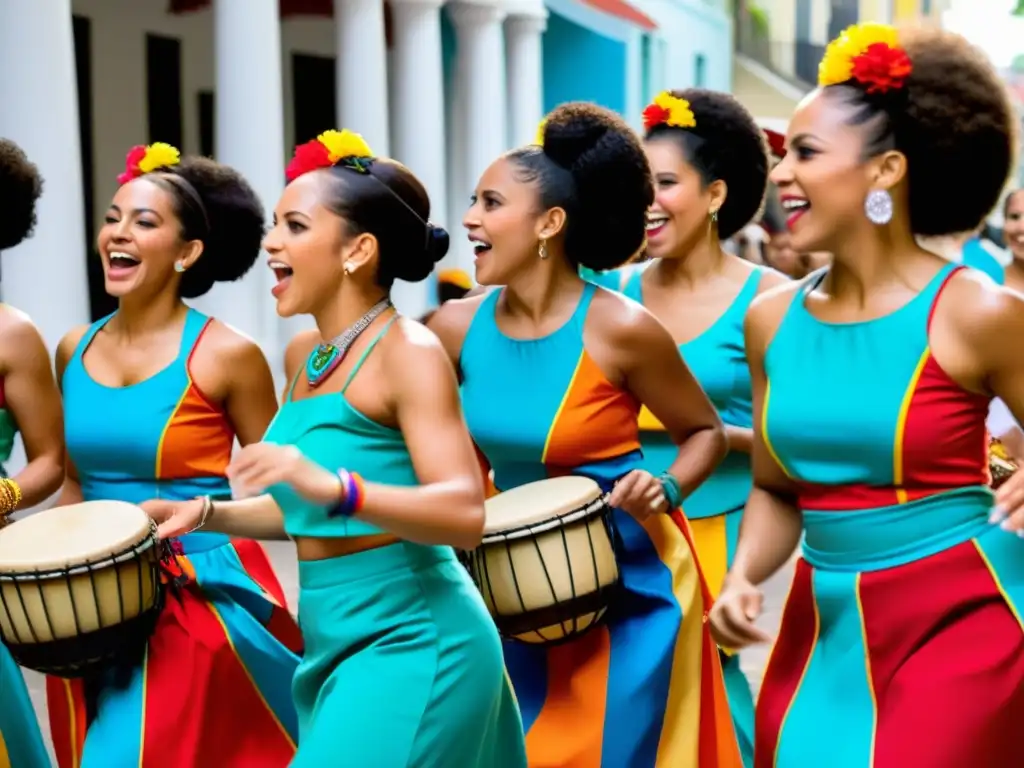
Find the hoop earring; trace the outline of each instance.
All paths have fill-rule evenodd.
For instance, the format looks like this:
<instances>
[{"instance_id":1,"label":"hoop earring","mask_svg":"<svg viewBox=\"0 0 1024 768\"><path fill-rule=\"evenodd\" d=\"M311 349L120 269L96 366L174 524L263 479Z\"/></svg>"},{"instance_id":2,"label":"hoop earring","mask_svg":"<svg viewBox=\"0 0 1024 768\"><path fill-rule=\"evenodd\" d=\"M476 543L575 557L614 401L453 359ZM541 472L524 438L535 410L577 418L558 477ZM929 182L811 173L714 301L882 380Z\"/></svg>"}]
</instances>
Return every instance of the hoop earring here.
<instances>
[{"instance_id":1,"label":"hoop earring","mask_svg":"<svg viewBox=\"0 0 1024 768\"><path fill-rule=\"evenodd\" d=\"M174 267L174 271L177 273L183 273L187 270L183 262L179 260L175 262Z\"/></svg>"},{"instance_id":2,"label":"hoop earring","mask_svg":"<svg viewBox=\"0 0 1024 768\"><path fill-rule=\"evenodd\" d=\"M879 226L887 224L891 221L893 214L893 201L889 192L885 190L871 190L866 197L865 202L865 215L871 222Z\"/></svg>"},{"instance_id":3,"label":"hoop earring","mask_svg":"<svg viewBox=\"0 0 1024 768\"><path fill-rule=\"evenodd\" d=\"M548 255L546 247L546 240L542 239L539 244L538 251L538 255L540 259L547 259Z\"/></svg>"}]
</instances>

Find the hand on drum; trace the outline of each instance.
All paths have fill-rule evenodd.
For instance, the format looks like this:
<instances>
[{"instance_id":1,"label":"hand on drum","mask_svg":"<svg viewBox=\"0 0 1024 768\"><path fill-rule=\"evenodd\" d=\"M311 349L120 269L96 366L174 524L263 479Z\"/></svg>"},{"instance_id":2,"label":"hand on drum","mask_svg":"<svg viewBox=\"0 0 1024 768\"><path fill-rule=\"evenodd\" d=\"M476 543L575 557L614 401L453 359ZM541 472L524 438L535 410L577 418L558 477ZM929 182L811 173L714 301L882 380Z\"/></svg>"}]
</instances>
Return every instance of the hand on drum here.
<instances>
[{"instance_id":1,"label":"hand on drum","mask_svg":"<svg viewBox=\"0 0 1024 768\"><path fill-rule=\"evenodd\" d=\"M989 522L1000 525L1003 530L1015 533L1019 536L1024 537L1024 471L1018 470L1011 475L998 489L995 493L995 505L990 515Z\"/></svg>"},{"instance_id":2,"label":"hand on drum","mask_svg":"<svg viewBox=\"0 0 1024 768\"><path fill-rule=\"evenodd\" d=\"M341 481L338 474L329 471L310 461L295 446L261 442L247 445L236 455L226 471L235 498L253 497L264 493L273 485L284 483L292 487L299 495L312 502L325 505L337 503L342 494Z\"/></svg>"},{"instance_id":3,"label":"hand on drum","mask_svg":"<svg viewBox=\"0 0 1024 768\"><path fill-rule=\"evenodd\" d=\"M173 501L156 499L142 503L141 507L158 525L158 535L161 540L181 536L194 530L199 523L203 509L203 499L194 499L186 501Z\"/></svg>"},{"instance_id":4,"label":"hand on drum","mask_svg":"<svg viewBox=\"0 0 1024 768\"><path fill-rule=\"evenodd\" d=\"M663 514L669 511L663 488L660 481L649 473L642 470L633 470L620 479L613 488L609 501L610 507L622 509L641 522L651 515Z\"/></svg>"},{"instance_id":5,"label":"hand on drum","mask_svg":"<svg viewBox=\"0 0 1024 768\"><path fill-rule=\"evenodd\" d=\"M755 622L761 613L763 604L763 593L747 580L728 576L724 587L709 613L710 629L715 640L720 647L738 650L755 643L770 642L771 637L756 627Z\"/></svg>"}]
</instances>

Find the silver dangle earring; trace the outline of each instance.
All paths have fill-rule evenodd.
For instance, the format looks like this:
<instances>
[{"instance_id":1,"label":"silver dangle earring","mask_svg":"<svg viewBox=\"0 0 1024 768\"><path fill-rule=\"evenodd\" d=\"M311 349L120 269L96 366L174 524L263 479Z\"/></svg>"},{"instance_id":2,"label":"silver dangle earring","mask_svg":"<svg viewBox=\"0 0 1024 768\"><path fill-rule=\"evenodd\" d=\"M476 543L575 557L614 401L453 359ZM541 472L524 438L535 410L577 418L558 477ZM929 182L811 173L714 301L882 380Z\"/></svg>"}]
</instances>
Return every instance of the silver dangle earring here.
<instances>
[{"instance_id":1,"label":"silver dangle earring","mask_svg":"<svg viewBox=\"0 0 1024 768\"><path fill-rule=\"evenodd\" d=\"M548 255L546 247L546 240L542 239L539 244L538 251L538 255L540 259L547 259Z\"/></svg>"},{"instance_id":2,"label":"silver dangle earring","mask_svg":"<svg viewBox=\"0 0 1024 768\"><path fill-rule=\"evenodd\" d=\"M710 220L713 224L718 222L718 211L713 209L710 213Z\"/></svg>"},{"instance_id":3,"label":"silver dangle earring","mask_svg":"<svg viewBox=\"0 0 1024 768\"><path fill-rule=\"evenodd\" d=\"M182 261L176 261L174 265L174 271L177 273L183 273L186 271L186 267Z\"/></svg>"},{"instance_id":4,"label":"silver dangle earring","mask_svg":"<svg viewBox=\"0 0 1024 768\"><path fill-rule=\"evenodd\" d=\"M868 194L865 200L865 213L868 219L873 223L880 226L887 224L891 221L893 214L893 201L889 192L885 190L871 190Z\"/></svg>"}]
</instances>

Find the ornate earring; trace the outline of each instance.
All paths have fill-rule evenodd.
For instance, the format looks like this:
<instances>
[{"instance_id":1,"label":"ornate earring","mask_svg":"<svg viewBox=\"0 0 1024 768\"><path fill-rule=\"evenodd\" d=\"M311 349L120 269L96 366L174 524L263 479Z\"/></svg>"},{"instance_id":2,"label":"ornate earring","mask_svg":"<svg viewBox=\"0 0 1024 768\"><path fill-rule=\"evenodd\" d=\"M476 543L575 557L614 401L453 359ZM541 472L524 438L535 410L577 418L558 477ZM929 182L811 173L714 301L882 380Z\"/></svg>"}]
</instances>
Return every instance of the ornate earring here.
<instances>
[{"instance_id":1,"label":"ornate earring","mask_svg":"<svg viewBox=\"0 0 1024 768\"><path fill-rule=\"evenodd\" d=\"M889 192L885 190L871 190L868 194L865 200L865 213L868 219L873 223L877 225L885 225L891 221L893 214L893 201Z\"/></svg>"},{"instance_id":2,"label":"ornate earring","mask_svg":"<svg viewBox=\"0 0 1024 768\"><path fill-rule=\"evenodd\" d=\"M715 210L710 211L710 220L713 224L718 222L718 213L717 209Z\"/></svg>"},{"instance_id":3,"label":"ornate earring","mask_svg":"<svg viewBox=\"0 0 1024 768\"><path fill-rule=\"evenodd\" d=\"M177 273L183 273L187 270L183 262L179 260L175 262L174 267L174 271Z\"/></svg>"},{"instance_id":4,"label":"ornate earring","mask_svg":"<svg viewBox=\"0 0 1024 768\"><path fill-rule=\"evenodd\" d=\"M538 255L540 259L547 259L548 255L546 247L546 239L542 239L539 244L538 251Z\"/></svg>"}]
</instances>

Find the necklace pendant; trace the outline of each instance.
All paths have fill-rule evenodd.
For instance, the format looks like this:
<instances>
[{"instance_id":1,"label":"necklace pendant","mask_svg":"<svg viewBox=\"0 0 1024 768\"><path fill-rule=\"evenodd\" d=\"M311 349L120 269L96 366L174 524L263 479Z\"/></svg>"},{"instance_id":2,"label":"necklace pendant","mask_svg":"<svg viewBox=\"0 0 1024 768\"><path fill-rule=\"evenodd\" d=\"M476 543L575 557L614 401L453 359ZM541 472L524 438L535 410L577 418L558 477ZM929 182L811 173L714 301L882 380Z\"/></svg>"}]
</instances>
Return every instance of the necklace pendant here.
<instances>
[{"instance_id":1,"label":"necklace pendant","mask_svg":"<svg viewBox=\"0 0 1024 768\"><path fill-rule=\"evenodd\" d=\"M333 372L342 361L345 355L336 346L329 344L320 344L307 361L306 370L308 383L311 388L315 388Z\"/></svg>"}]
</instances>

